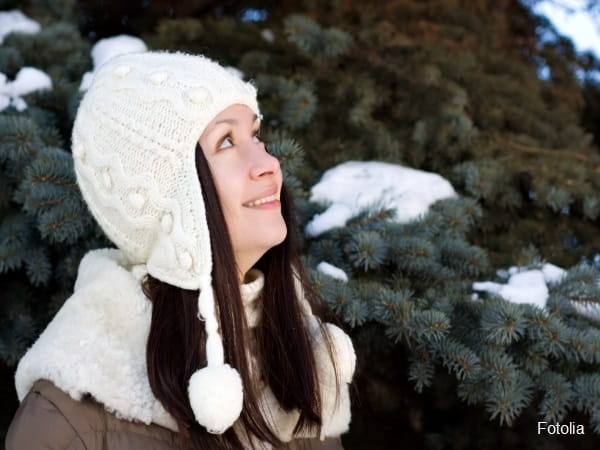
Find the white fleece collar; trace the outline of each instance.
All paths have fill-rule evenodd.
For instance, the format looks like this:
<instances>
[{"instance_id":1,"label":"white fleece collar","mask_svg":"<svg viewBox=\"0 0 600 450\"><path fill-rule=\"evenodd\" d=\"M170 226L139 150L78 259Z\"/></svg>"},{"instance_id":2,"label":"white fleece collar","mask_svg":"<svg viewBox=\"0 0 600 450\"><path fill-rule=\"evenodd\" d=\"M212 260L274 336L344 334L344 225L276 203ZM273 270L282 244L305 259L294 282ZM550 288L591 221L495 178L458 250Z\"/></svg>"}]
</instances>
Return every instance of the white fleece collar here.
<instances>
[{"instance_id":1,"label":"white fleece collar","mask_svg":"<svg viewBox=\"0 0 600 450\"><path fill-rule=\"evenodd\" d=\"M138 276L144 272L132 270L121 250L103 249L89 252L81 261L73 293L19 363L16 374L16 389L20 400L25 396L35 381L39 379L48 379L76 400L89 393L109 410L121 418L140 421L147 424L153 422L177 431L176 423L153 395L148 382L145 358L145 350L151 318L151 304L142 292Z\"/></svg>"},{"instance_id":2,"label":"white fleece collar","mask_svg":"<svg viewBox=\"0 0 600 450\"><path fill-rule=\"evenodd\" d=\"M146 366L146 345L151 319L151 304L142 291L140 282L145 272L142 267L130 265L122 252L114 249L101 249L88 252L81 262L73 293L19 363L15 377L18 397L21 401L38 379L48 379L77 401L85 394L90 394L118 417L147 424L155 423L177 432L177 424L153 395L148 382ZM337 403L331 390L333 370L323 346L323 338L318 330L318 319L311 315L309 304L303 301L303 306L308 314L320 379L324 421L321 437L338 435L348 429L350 414L347 387L343 388ZM354 371L355 357L350 339L340 330L327 323L328 330L333 338L338 368L343 384L349 382ZM249 327L255 326L260 317L260 296L264 283L264 276L258 271L254 271L252 282L242 285L241 292ZM264 412L270 412L273 424L281 438L286 441L292 438L291 431L295 423L294 417L282 411L267 386L263 393Z\"/></svg>"}]
</instances>

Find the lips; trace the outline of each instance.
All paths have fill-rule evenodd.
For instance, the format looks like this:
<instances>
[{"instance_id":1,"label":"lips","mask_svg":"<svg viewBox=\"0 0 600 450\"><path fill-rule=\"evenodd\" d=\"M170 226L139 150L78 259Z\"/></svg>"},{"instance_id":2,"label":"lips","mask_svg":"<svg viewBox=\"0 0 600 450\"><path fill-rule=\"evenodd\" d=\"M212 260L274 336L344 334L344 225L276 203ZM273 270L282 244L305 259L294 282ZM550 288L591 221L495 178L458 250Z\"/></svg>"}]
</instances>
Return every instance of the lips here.
<instances>
[{"instance_id":1,"label":"lips","mask_svg":"<svg viewBox=\"0 0 600 450\"><path fill-rule=\"evenodd\" d=\"M243 204L244 207L253 207L258 206L275 201L279 201L278 189L276 185L275 185L264 191L257 196L251 200L244 203Z\"/></svg>"}]
</instances>

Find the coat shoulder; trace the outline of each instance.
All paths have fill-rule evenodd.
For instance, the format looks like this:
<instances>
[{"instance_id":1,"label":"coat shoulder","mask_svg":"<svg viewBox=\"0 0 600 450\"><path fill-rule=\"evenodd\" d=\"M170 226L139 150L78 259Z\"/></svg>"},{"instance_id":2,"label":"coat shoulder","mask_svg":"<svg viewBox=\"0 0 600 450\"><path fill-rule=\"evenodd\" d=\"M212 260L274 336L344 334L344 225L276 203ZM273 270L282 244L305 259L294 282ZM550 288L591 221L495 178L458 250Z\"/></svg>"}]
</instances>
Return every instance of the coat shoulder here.
<instances>
[{"instance_id":1,"label":"coat shoulder","mask_svg":"<svg viewBox=\"0 0 600 450\"><path fill-rule=\"evenodd\" d=\"M109 448L113 449L144 450L183 449L177 433L154 424L146 424L124 420L105 410L104 406L89 397L76 400L47 380L38 380L23 400L9 428L6 443L6 450L19 450L27 448L39 448L77 450L84 449L88 450Z\"/></svg>"},{"instance_id":2,"label":"coat shoulder","mask_svg":"<svg viewBox=\"0 0 600 450\"><path fill-rule=\"evenodd\" d=\"M65 449L74 450L85 449L86 447L80 435L81 430L77 430L77 424L72 422L63 409L65 401L61 396L68 396L49 382L44 380L37 381L21 403L9 428L6 439L6 450L13 450L32 448Z\"/></svg>"},{"instance_id":3,"label":"coat shoulder","mask_svg":"<svg viewBox=\"0 0 600 450\"><path fill-rule=\"evenodd\" d=\"M326 438L322 440L315 438L304 439L300 438L293 440L281 449L292 450L343 450L342 442L340 437L336 437L334 438Z\"/></svg>"}]
</instances>

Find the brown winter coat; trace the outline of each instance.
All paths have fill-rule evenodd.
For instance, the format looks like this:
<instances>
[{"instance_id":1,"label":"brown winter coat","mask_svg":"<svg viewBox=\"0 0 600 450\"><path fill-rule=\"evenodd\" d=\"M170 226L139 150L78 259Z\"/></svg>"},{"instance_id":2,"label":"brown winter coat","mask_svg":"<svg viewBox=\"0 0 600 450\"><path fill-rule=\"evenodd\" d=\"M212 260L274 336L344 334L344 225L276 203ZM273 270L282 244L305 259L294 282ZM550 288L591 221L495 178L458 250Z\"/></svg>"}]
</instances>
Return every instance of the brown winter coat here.
<instances>
[{"instance_id":1,"label":"brown winter coat","mask_svg":"<svg viewBox=\"0 0 600 450\"><path fill-rule=\"evenodd\" d=\"M34 450L41 449L56 450L150 450L185 449L189 448L179 442L177 433L155 424L148 425L119 419L114 415L106 411L102 405L87 397L80 401L75 400L46 380L38 380L22 402L8 431L6 442L6 450ZM343 449L340 438L328 438L323 441L316 439L296 439L283 449L336 450Z\"/></svg>"}]
</instances>

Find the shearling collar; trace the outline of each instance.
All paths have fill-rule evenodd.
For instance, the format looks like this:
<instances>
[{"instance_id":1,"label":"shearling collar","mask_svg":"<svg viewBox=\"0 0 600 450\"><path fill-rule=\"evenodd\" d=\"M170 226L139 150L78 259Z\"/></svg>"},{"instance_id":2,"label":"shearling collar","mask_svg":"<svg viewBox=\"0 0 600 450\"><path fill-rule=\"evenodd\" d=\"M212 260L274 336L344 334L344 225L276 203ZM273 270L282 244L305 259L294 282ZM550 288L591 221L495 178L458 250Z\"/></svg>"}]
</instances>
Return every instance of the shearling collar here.
<instances>
[{"instance_id":1,"label":"shearling collar","mask_svg":"<svg viewBox=\"0 0 600 450\"><path fill-rule=\"evenodd\" d=\"M151 318L151 304L141 290L140 277L145 273L137 267L131 267L121 250L101 249L87 253L80 264L73 295L68 299L38 339L21 360L16 371L16 387L18 396L21 401L37 379L48 379L76 400L89 393L110 411L127 420L137 420L147 424L153 422L177 431L176 423L153 395L148 381L145 358L145 349Z\"/></svg>"},{"instance_id":2,"label":"shearling collar","mask_svg":"<svg viewBox=\"0 0 600 450\"><path fill-rule=\"evenodd\" d=\"M119 249L102 249L89 252L81 261L73 293L19 363L16 374L16 387L18 396L21 401L37 379L47 379L76 400L89 393L118 417L147 424L155 423L177 432L177 424L154 396L150 388L146 368L146 345L151 319L151 304L142 291L140 282L145 273L144 267L131 265ZM347 430L350 418L348 391L345 383L350 382L354 369L355 357L350 339L340 330L328 324L328 331L333 341L340 380L344 387L339 398L331 391L333 371L325 350L317 319L311 313L307 302L302 301L313 337L313 346L319 372L323 407L323 424L321 437L338 435ZM283 441L290 441L297 416L282 411L269 389L265 387L262 396L263 411L270 417L275 430ZM241 286L241 292L249 326L255 326L260 317L260 295L264 282L263 274L255 270L252 282Z\"/></svg>"}]
</instances>

